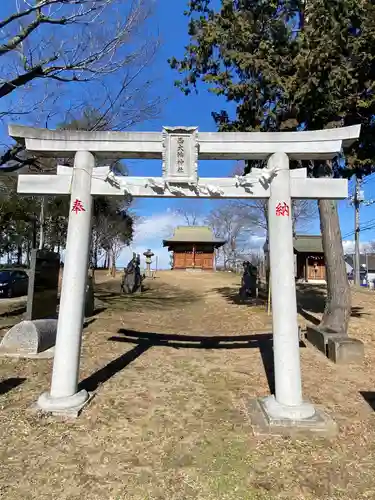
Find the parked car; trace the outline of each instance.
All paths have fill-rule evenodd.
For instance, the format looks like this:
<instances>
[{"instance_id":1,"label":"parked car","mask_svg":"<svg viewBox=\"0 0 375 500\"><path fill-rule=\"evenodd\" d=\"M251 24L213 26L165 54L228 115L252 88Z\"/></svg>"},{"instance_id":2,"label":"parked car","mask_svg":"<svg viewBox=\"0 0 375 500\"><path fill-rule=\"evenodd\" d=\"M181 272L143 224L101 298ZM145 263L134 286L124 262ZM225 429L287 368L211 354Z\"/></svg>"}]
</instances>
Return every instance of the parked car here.
<instances>
[{"instance_id":1,"label":"parked car","mask_svg":"<svg viewBox=\"0 0 375 500\"><path fill-rule=\"evenodd\" d=\"M10 298L15 296L19 296L26 295L28 291L28 276L26 272L22 270L9 269L9 270L3 268L0 272L0 297L5 297Z\"/></svg>"}]
</instances>

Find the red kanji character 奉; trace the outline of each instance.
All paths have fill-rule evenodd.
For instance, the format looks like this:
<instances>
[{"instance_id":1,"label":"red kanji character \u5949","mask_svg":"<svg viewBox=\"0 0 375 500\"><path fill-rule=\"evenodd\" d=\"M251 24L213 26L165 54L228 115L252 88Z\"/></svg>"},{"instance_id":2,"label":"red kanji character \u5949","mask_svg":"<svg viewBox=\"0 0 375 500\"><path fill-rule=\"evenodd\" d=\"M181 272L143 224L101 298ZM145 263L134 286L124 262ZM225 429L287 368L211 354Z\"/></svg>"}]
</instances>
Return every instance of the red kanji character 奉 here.
<instances>
[{"instance_id":1,"label":"red kanji character \u5949","mask_svg":"<svg viewBox=\"0 0 375 500\"><path fill-rule=\"evenodd\" d=\"M276 207L276 216L289 216L289 207L285 202L283 203L280 202Z\"/></svg>"},{"instance_id":2,"label":"red kanji character \u5949","mask_svg":"<svg viewBox=\"0 0 375 500\"><path fill-rule=\"evenodd\" d=\"M72 212L76 212L74 213L78 214L78 212L86 211L84 207L83 206L82 202L78 199L76 199L73 204L72 208Z\"/></svg>"}]
</instances>

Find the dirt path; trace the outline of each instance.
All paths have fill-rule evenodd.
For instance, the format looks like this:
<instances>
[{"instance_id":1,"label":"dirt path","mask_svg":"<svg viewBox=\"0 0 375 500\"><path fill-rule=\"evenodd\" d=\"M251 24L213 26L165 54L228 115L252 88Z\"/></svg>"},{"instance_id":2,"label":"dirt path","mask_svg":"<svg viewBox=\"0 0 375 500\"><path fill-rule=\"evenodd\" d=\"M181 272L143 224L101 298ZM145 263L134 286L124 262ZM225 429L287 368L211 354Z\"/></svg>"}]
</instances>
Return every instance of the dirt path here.
<instances>
[{"instance_id":1,"label":"dirt path","mask_svg":"<svg viewBox=\"0 0 375 500\"><path fill-rule=\"evenodd\" d=\"M149 289L141 295L133 297L119 296L119 282L102 283L97 294L98 305L102 310L84 332L81 386L96 392L96 397L77 421L65 423L32 414L27 409L50 384L51 361L42 361L0 359L0 439L0 497L8 499L157 500L208 500L341 499L354 500L375 498L373 475L375 463L375 427L374 412L361 393L375 391L373 331L374 318L373 296L355 296L352 332L366 343L366 361L363 367L337 367L311 348L301 348L305 397L323 406L341 426L338 438L330 442L322 439L295 442L289 439L256 435L246 416L246 405L249 398L268 394L272 385L272 351L269 335L255 336L256 332L271 332L271 324L264 307L236 304L239 278L229 274L196 274L168 272L147 283ZM321 296L313 300L305 294L303 314L319 315Z\"/></svg>"}]
</instances>

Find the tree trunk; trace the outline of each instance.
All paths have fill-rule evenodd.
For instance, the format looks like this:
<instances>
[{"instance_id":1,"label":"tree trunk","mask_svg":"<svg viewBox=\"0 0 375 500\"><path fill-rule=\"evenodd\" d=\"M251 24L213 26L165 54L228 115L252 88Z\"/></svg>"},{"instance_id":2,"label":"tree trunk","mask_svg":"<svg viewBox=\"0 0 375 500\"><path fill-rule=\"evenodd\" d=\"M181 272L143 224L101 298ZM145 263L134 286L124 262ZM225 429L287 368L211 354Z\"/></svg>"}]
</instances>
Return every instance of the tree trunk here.
<instances>
[{"instance_id":1,"label":"tree trunk","mask_svg":"<svg viewBox=\"0 0 375 500\"><path fill-rule=\"evenodd\" d=\"M93 265L94 263L94 268L97 269L98 265L98 250L96 242L95 241L94 250L94 260Z\"/></svg>"},{"instance_id":2,"label":"tree trunk","mask_svg":"<svg viewBox=\"0 0 375 500\"><path fill-rule=\"evenodd\" d=\"M347 334L349 320L351 315L351 294L346 272L339 220L336 202L331 200L319 200L318 204L319 208L321 229L326 268L327 292L327 297L325 309L320 325L321 328L343 334Z\"/></svg>"},{"instance_id":3,"label":"tree trunk","mask_svg":"<svg viewBox=\"0 0 375 500\"><path fill-rule=\"evenodd\" d=\"M22 263L22 247L23 246L19 245L17 247L17 265L21 265Z\"/></svg>"},{"instance_id":4,"label":"tree trunk","mask_svg":"<svg viewBox=\"0 0 375 500\"><path fill-rule=\"evenodd\" d=\"M111 251L111 276L114 277L116 276L116 256L114 251Z\"/></svg>"},{"instance_id":5,"label":"tree trunk","mask_svg":"<svg viewBox=\"0 0 375 500\"><path fill-rule=\"evenodd\" d=\"M26 259L26 263L27 267L30 267L31 247L31 242L28 238L27 242L27 246Z\"/></svg>"},{"instance_id":6,"label":"tree trunk","mask_svg":"<svg viewBox=\"0 0 375 500\"><path fill-rule=\"evenodd\" d=\"M36 217L33 221L32 226L32 249L36 249L37 247L37 232L38 234L37 227L37 221Z\"/></svg>"},{"instance_id":7,"label":"tree trunk","mask_svg":"<svg viewBox=\"0 0 375 500\"><path fill-rule=\"evenodd\" d=\"M292 227L293 239L296 235L296 224L297 222L295 214L295 204L293 199L292 204Z\"/></svg>"}]
</instances>

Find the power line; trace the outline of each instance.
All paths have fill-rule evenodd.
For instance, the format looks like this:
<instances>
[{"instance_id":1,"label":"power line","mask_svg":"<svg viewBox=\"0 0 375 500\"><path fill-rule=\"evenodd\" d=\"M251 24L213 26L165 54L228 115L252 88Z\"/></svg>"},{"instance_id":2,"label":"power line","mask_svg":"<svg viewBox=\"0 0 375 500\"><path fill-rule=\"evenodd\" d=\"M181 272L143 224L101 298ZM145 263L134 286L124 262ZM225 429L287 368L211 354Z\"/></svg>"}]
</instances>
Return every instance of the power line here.
<instances>
[{"instance_id":1,"label":"power line","mask_svg":"<svg viewBox=\"0 0 375 500\"><path fill-rule=\"evenodd\" d=\"M364 232L374 228L375 226L375 219L370 219L370 220L366 222L363 226L360 226L360 232ZM354 235L355 231L354 230L347 233L342 236L342 239L344 239L353 235Z\"/></svg>"}]
</instances>

